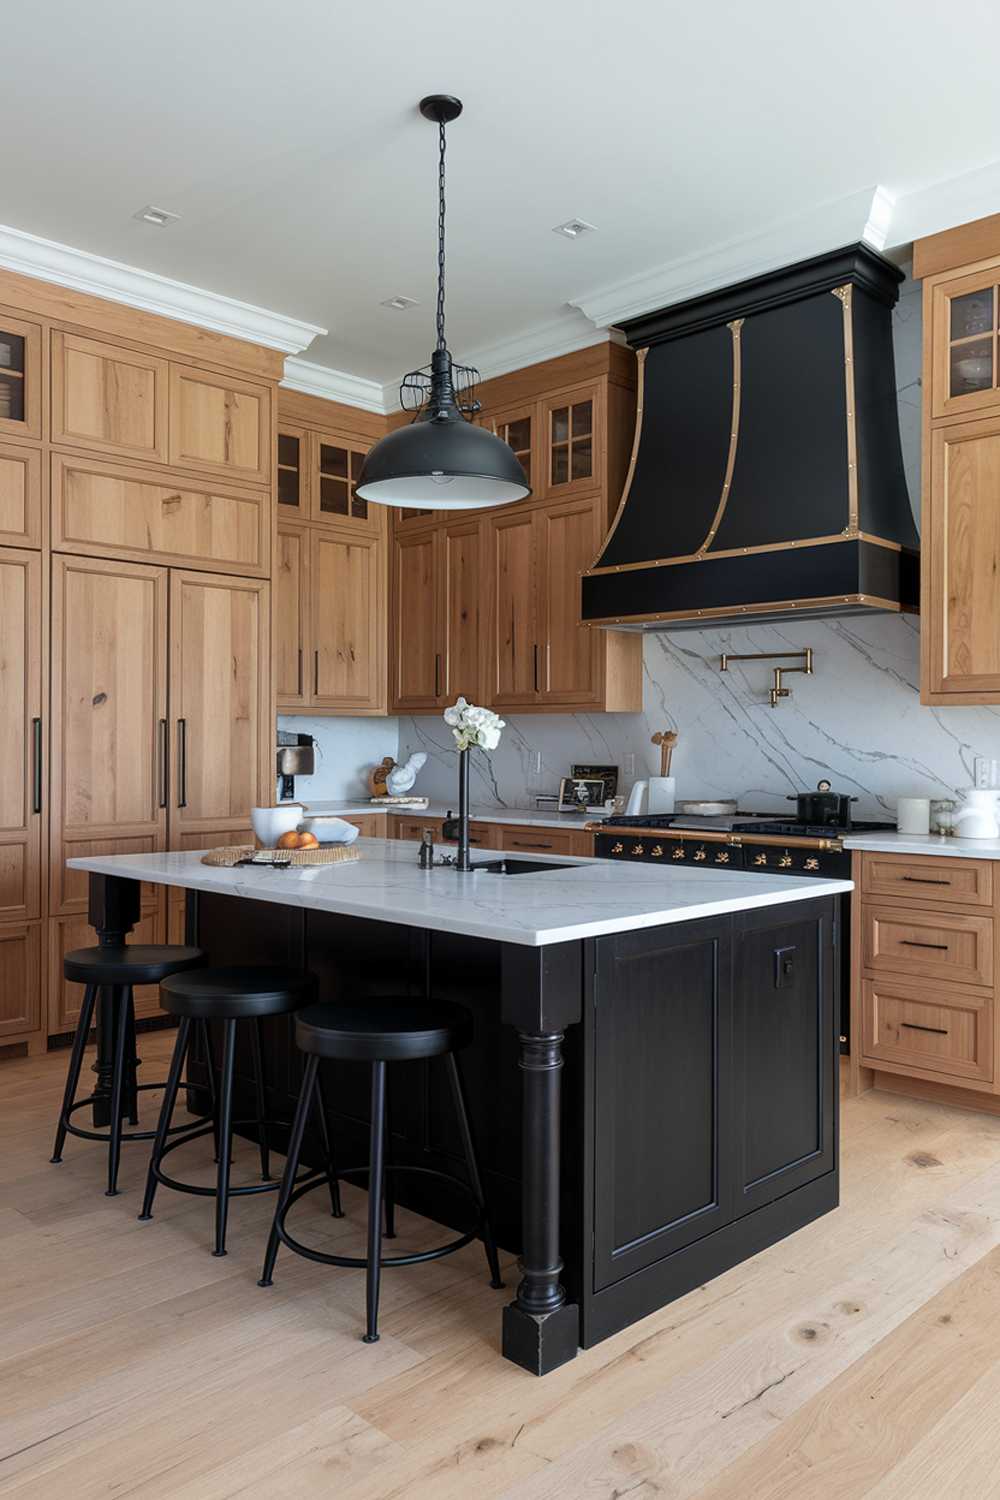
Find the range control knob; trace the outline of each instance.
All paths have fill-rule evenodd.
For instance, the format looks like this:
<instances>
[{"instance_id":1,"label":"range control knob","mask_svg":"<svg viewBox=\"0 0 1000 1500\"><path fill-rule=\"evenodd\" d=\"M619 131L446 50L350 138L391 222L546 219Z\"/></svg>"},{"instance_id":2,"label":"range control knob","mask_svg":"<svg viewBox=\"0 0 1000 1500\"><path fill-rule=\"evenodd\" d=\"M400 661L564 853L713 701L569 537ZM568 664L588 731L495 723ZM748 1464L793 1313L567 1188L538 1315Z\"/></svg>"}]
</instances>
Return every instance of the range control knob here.
<instances>
[{"instance_id":1,"label":"range control knob","mask_svg":"<svg viewBox=\"0 0 1000 1500\"><path fill-rule=\"evenodd\" d=\"M808 857L804 862L804 869L808 871L817 871L819 868L819 860L815 857Z\"/></svg>"},{"instance_id":2,"label":"range control knob","mask_svg":"<svg viewBox=\"0 0 1000 1500\"><path fill-rule=\"evenodd\" d=\"M631 850L631 854L634 856L638 856L644 854L644 845L640 843L636 843Z\"/></svg>"},{"instance_id":3,"label":"range control knob","mask_svg":"<svg viewBox=\"0 0 1000 1500\"><path fill-rule=\"evenodd\" d=\"M613 855L622 854L624 851L624 844L618 840L612 847L611 852Z\"/></svg>"},{"instance_id":4,"label":"range control knob","mask_svg":"<svg viewBox=\"0 0 1000 1500\"><path fill-rule=\"evenodd\" d=\"M786 849L780 857L778 862L779 868L788 868L792 866L793 861L790 854Z\"/></svg>"},{"instance_id":5,"label":"range control knob","mask_svg":"<svg viewBox=\"0 0 1000 1500\"><path fill-rule=\"evenodd\" d=\"M654 858L658 858L662 857L664 851L662 845L656 843L651 850L651 856Z\"/></svg>"},{"instance_id":6,"label":"range control knob","mask_svg":"<svg viewBox=\"0 0 1000 1500\"><path fill-rule=\"evenodd\" d=\"M685 856L685 852L683 846L679 845L672 850L672 858L675 860L682 860Z\"/></svg>"},{"instance_id":7,"label":"range control knob","mask_svg":"<svg viewBox=\"0 0 1000 1500\"><path fill-rule=\"evenodd\" d=\"M767 862L767 857L766 853L759 853L754 856L754 865L759 867L766 866Z\"/></svg>"},{"instance_id":8,"label":"range control knob","mask_svg":"<svg viewBox=\"0 0 1000 1500\"><path fill-rule=\"evenodd\" d=\"M726 864L729 862L730 856L728 851L722 851L717 853L715 862L718 864Z\"/></svg>"},{"instance_id":9,"label":"range control knob","mask_svg":"<svg viewBox=\"0 0 1000 1500\"><path fill-rule=\"evenodd\" d=\"M696 850L693 857L696 862L704 862L707 858L706 851L702 846Z\"/></svg>"}]
</instances>

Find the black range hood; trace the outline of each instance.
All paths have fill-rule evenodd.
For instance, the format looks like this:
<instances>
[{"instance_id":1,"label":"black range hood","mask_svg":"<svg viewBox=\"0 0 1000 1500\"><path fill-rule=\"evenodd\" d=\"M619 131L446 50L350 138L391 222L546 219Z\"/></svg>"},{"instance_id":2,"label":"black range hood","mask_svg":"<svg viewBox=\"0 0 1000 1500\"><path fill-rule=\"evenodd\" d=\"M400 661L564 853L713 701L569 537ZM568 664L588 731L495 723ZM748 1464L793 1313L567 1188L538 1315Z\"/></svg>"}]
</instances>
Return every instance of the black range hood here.
<instances>
[{"instance_id":1,"label":"black range hood","mask_svg":"<svg viewBox=\"0 0 1000 1500\"><path fill-rule=\"evenodd\" d=\"M917 538L905 483L898 426L891 318L903 273L860 243L630 321L623 328L639 359L639 405L632 457L619 510L596 564L582 579L582 620L607 627L657 630L917 609L919 596Z\"/></svg>"}]
</instances>

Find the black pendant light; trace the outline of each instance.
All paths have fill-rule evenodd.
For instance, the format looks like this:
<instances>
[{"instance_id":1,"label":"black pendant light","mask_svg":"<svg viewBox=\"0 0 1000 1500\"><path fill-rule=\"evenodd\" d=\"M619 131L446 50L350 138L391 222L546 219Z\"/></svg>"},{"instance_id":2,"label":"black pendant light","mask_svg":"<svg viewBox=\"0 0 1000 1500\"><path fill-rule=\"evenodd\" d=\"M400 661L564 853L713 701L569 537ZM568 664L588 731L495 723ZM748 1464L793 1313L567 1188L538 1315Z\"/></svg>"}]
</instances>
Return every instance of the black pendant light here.
<instances>
[{"instance_id":1,"label":"black pendant light","mask_svg":"<svg viewBox=\"0 0 1000 1500\"><path fill-rule=\"evenodd\" d=\"M357 486L357 495L368 501L402 507L455 510L491 507L523 499L532 493L523 469L512 449L502 439L468 420L466 411L479 409L474 401L461 406L455 392L459 372L466 387L478 378L474 371L454 366L445 341L444 288L445 266L445 127L463 111L461 101L449 95L430 95L420 102L420 112L439 126L439 179L437 341L429 369L405 376L400 395L405 406L415 390L421 394L421 409L412 424L395 430L375 444L366 457Z\"/></svg>"}]
</instances>

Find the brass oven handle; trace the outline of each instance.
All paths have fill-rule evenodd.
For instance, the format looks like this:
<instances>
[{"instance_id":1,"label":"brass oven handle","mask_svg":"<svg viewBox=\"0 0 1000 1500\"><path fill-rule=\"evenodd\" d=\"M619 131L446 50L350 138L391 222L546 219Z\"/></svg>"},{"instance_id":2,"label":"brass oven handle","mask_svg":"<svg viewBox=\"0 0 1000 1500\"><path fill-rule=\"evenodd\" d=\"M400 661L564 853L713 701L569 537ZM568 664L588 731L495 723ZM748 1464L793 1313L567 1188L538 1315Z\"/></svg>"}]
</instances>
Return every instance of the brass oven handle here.
<instances>
[{"instance_id":1,"label":"brass oven handle","mask_svg":"<svg viewBox=\"0 0 1000 1500\"><path fill-rule=\"evenodd\" d=\"M948 951L949 944L944 944L923 942L916 940L900 940L902 946L910 946L941 951Z\"/></svg>"},{"instance_id":2,"label":"brass oven handle","mask_svg":"<svg viewBox=\"0 0 1000 1500\"><path fill-rule=\"evenodd\" d=\"M35 815L42 812L42 793L43 777L42 754L42 721L40 717L32 718L32 810Z\"/></svg>"},{"instance_id":3,"label":"brass oven handle","mask_svg":"<svg viewBox=\"0 0 1000 1500\"><path fill-rule=\"evenodd\" d=\"M947 1028L940 1028L913 1023L901 1022L901 1028L907 1029L911 1029L934 1034L944 1035L948 1034Z\"/></svg>"},{"instance_id":4,"label":"brass oven handle","mask_svg":"<svg viewBox=\"0 0 1000 1500\"><path fill-rule=\"evenodd\" d=\"M161 718L158 722L158 750L160 787L158 804L161 809L165 809L168 804L168 724L166 718Z\"/></svg>"},{"instance_id":5,"label":"brass oven handle","mask_svg":"<svg viewBox=\"0 0 1000 1500\"><path fill-rule=\"evenodd\" d=\"M187 807L186 790L187 764L187 728L186 719L178 718L178 796L177 805L179 809Z\"/></svg>"}]
</instances>

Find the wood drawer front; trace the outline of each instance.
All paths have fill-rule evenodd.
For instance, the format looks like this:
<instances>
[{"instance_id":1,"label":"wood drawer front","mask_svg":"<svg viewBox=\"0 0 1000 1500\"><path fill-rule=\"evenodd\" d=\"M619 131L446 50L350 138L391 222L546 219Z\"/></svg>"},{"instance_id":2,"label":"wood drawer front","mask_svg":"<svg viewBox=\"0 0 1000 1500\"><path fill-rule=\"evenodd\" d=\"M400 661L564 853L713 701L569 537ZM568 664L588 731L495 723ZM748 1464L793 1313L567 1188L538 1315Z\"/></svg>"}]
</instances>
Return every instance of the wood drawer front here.
<instances>
[{"instance_id":1,"label":"wood drawer front","mask_svg":"<svg viewBox=\"0 0 1000 1500\"><path fill-rule=\"evenodd\" d=\"M575 850L575 831L528 825L499 824L494 826L497 836L497 846L505 851L546 854L573 854Z\"/></svg>"},{"instance_id":2,"label":"wood drawer front","mask_svg":"<svg viewBox=\"0 0 1000 1500\"><path fill-rule=\"evenodd\" d=\"M351 815L344 815L343 821L356 826L363 837L386 837L386 826L387 814L379 811L367 814Z\"/></svg>"},{"instance_id":3,"label":"wood drawer front","mask_svg":"<svg viewBox=\"0 0 1000 1500\"><path fill-rule=\"evenodd\" d=\"M268 573L269 521L267 496L251 491L177 486L146 470L52 454L52 548L106 556L153 560L259 576Z\"/></svg>"},{"instance_id":4,"label":"wood drawer front","mask_svg":"<svg viewBox=\"0 0 1000 1500\"><path fill-rule=\"evenodd\" d=\"M118 453L125 457L163 462L167 459L168 393L168 361L123 347L55 330L52 335L52 442Z\"/></svg>"},{"instance_id":5,"label":"wood drawer front","mask_svg":"<svg viewBox=\"0 0 1000 1500\"><path fill-rule=\"evenodd\" d=\"M39 450L8 443L0 443L0 545L39 548L42 542L41 457Z\"/></svg>"},{"instance_id":6,"label":"wood drawer front","mask_svg":"<svg viewBox=\"0 0 1000 1500\"><path fill-rule=\"evenodd\" d=\"M917 901L942 902L990 908L993 900L993 863L985 860L969 860L946 856L921 858L905 855L866 853L863 860L862 875L862 891L865 896L903 897Z\"/></svg>"},{"instance_id":7,"label":"wood drawer front","mask_svg":"<svg viewBox=\"0 0 1000 1500\"><path fill-rule=\"evenodd\" d=\"M993 997L899 980L881 980L867 977L862 980L863 1053L866 1063L888 1062L901 1067L913 1067L959 1078L991 1081L993 1077Z\"/></svg>"},{"instance_id":8,"label":"wood drawer front","mask_svg":"<svg viewBox=\"0 0 1000 1500\"><path fill-rule=\"evenodd\" d=\"M422 819L415 817L395 819L397 838L418 841L422 838L424 829L428 828L432 831L435 842L453 844L457 841L444 839L442 831L442 821L438 819ZM472 821L470 825L470 845L483 848L498 848L495 838L496 829L493 825Z\"/></svg>"},{"instance_id":9,"label":"wood drawer front","mask_svg":"<svg viewBox=\"0 0 1000 1500\"><path fill-rule=\"evenodd\" d=\"M993 984L993 918L936 913L928 911L866 905L862 912L864 968L885 972L986 986Z\"/></svg>"}]
</instances>

